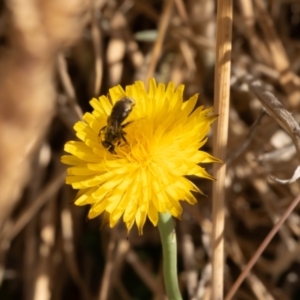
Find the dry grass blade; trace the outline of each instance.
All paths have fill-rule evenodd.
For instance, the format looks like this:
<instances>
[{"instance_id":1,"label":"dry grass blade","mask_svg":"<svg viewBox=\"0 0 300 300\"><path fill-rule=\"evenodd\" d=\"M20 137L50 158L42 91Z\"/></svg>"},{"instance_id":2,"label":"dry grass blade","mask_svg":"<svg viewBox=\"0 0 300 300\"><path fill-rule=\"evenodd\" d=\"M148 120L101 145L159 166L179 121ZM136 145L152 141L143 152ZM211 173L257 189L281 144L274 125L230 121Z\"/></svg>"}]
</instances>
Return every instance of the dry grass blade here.
<instances>
[{"instance_id":1,"label":"dry grass blade","mask_svg":"<svg viewBox=\"0 0 300 300\"><path fill-rule=\"evenodd\" d=\"M112 274L115 263L114 258L114 252L116 245L116 241L114 236L113 235L110 239L107 250L107 254L105 267L100 288L98 299L101 300L106 300L108 297L110 284L112 279L111 274Z\"/></svg>"},{"instance_id":2,"label":"dry grass blade","mask_svg":"<svg viewBox=\"0 0 300 300\"><path fill-rule=\"evenodd\" d=\"M231 300L235 293L246 277L254 265L268 245L272 239L295 208L299 203L300 201L300 193L291 203L279 220L274 226L267 236L266 237L263 242L256 251L254 255L253 255L251 259L245 267L243 271L233 285L228 293L225 298L225 300Z\"/></svg>"},{"instance_id":3,"label":"dry grass blade","mask_svg":"<svg viewBox=\"0 0 300 300\"><path fill-rule=\"evenodd\" d=\"M74 221L70 210L70 206L64 200L64 207L61 213L61 232L62 246L64 253L65 262L73 281L77 284L79 290L81 295L84 300L92 300L92 297L88 287L81 274L79 268L77 264L75 249L74 232L73 233L74 227ZM70 191L65 187L63 190L63 194L65 195L64 199L70 199L69 195Z\"/></svg>"},{"instance_id":4,"label":"dry grass blade","mask_svg":"<svg viewBox=\"0 0 300 300\"><path fill-rule=\"evenodd\" d=\"M92 22L91 26L92 26L91 30L94 49L95 55L95 78L94 91L94 95L98 95L100 93L101 85L103 74L103 64L102 51L102 47L101 32L97 22L98 22L99 18L99 11L97 6L96 5L95 0L91 0L91 6Z\"/></svg>"},{"instance_id":5,"label":"dry grass blade","mask_svg":"<svg viewBox=\"0 0 300 300\"><path fill-rule=\"evenodd\" d=\"M300 92L299 93L300 81L299 76L298 76L292 72L290 63L286 52L281 40L279 38L274 25L272 19L270 15L266 9L266 3L262 0L254 0L258 10L258 20L263 31L266 42L270 50L271 55L275 68L280 74L279 81L283 88L286 92L288 96L289 100L289 104L293 107L297 106L299 102Z\"/></svg>"},{"instance_id":6,"label":"dry grass blade","mask_svg":"<svg viewBox=\"0 0 300 300\"><path fill-rule=\"evenodd\" d=\"M172 12L174 0L167 0L159 23L158 30L158 36L155 43L153 47L151 58L147 72L145 76L145 82L149 82L147 81L153 76L158 60L160 56L163 43L167 30L170 20Z\"/></svg>"},{"instance_id":7,"label":"dry grass blade","mask_svg":"<svg viewBox=\"0 0 300 300\"><path fill-rule=\"evenodd\" d=\"M7 232L5 232L1 238L1 244L9 242L22 230L38 211L57 191L62 185L64 181L65 177L65 170L61 170L63 171L57 173L54 177L52 181L48 184L40 195L36 199L22 214L17 220L14 225L9 228Z\"/></svg>"},{"instance_id":8,"label":"dry grass blade","mask_svg":"<svg viewBox=\"0 0 300 300\"><path fill-rule=\"evenodd\" d=\"M163 298L163 291L161 290L159 285L158 285L156 280L154 280L149 272L139 261L137 256L133 250L129 250L126 256L126 259L129 264L133 267L136 272L149 288L156 297L158 299Z\"/></svg>"},{"instance_id":9,"label":"dry grass blade","mask_svg":"<svg viewBox=\"0 0 300 300\"><path fill-rule=\"evenodd\" d=\"M61 52L58 56L57 60L58 72L68 100L71 107L74 112L79 120L82 119L83 114L81 109L77 102L76 97L75 90L72 83L71 79L67 71L67 64L65 59L62 53Z\"/></svg>"},{"instance_id":10,"label":"dry grass blade","mask_svg":"<svg viewBox=\"0 0 300 300\"><path fill-rule=\"evenodd\" d=\"M285 109L280 101L270 92L265 90L258 81L253 81L249 83L250 89L256 96L260 101L270 116L272 116L275 120L291 137L293 141L297 151L299 162L300 164L300 150L298 142L300 135L300 127L297 121L293 118L292 114Z\"/></svg>"},{"instance_id":11,"label":"dry grass blade","mask_svg":"<svg viewBox=\"0 0 300 300\"><path fill-rule=\"evenodd\" d=\"M249 130L249 133L246 140L245 141L242 145L238 147L238 149L227 158L226 162L227 166L231 165L233 161L239 157L247 148L248 147L255 136L256 135L259 128L260 123L262 119L265 114L265 112L262 112L255 121Z\"/></svg>"},{"instance_id":12,"label":"dry grass blade","mask_svg":"<svg viewBox=\"0 0 300 300\"><path fill-rule=\"evenodd\" d=\"M109 84L114 85L120 82L124 66L123 60L125 56L126 52L126 41L124 40L124 36L126 32L126 20L124 15L118 10L114 12L114 13L110 21L110 29L111 38L108 45L106 53L106 59L109 66Z\"/></svg>"},{"instance_id":13,"label":"dry grass blade","mask_svg":"<svg viewBox=\"0 0 300 300\"><path fill-rule=\"evenodd\" d=\"M232 0L223 1L219 0L217 10L217 27L216 50L216 61L215 72L214 93L215 91L214 99L216 110L219 116L214 128L214 155L219 158L225 161L226 157L226 147L228 135L229 103L230 86L231 52L232 16ZM213 253L212 258L212 300L223 300L224 254L224 233L225 211L225 192L224 194L225 185L226 164L221 165L214 165L214 176L218 179L213 185L213 216L212 249Z\"/></svg>"},{"instance_id":14,"label":"dry grass blade","mask_svg":"<svg viewBox=\"0 0 300 300\"><path fill-rule=\"evenodd\" d=\"M229 219L226 223L226 231L227 235L226 244L226 249L230 258L238 265L241 270L245 268L245 260L243 254L239 245L237 242L237 238L234 233L231 221ZM251 289L258 300L275 300L271 293L267 289L267 288L259 278L252 272L250 270L246 280Z\"/></svg>"}]
</instances>

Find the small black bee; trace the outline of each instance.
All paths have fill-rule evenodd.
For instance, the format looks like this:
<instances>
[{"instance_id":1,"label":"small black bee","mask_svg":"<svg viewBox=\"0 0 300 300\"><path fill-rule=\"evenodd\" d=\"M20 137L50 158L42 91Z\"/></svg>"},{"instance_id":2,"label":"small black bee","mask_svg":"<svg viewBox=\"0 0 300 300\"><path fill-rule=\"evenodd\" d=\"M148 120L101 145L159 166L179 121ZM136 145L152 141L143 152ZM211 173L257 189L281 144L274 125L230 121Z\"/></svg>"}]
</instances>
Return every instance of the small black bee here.
<instances>
[{"instance_id":1,"label":"small black bee","mask_svg":"<svg viewBox=\"0 0 300 300\"><path fill-rule=\"evenodd\" d=\"M112 154L116 154L115 149L116 144L120 143L121 139L122 139L127 143L125 136L126 132L122 129L124 128L132 122L126 123L122 125L123 122L128 116L132 110L134 105L135 105L135 101L131 98L126 96L122 98L116 102L112 109L111 115L107 118L107 125L100 130L100 134L104 137L102 141L102 145Z\"/></svg>"}]
</instances>

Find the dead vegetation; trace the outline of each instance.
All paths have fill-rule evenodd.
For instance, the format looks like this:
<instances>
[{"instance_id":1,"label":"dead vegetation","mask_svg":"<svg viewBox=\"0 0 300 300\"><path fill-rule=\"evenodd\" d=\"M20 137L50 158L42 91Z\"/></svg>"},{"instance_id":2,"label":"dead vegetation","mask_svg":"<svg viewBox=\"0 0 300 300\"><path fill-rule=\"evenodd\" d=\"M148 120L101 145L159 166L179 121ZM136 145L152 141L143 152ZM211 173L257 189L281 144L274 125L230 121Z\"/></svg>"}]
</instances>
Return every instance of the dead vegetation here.
<instances>
[{"instance_id":1,"label":"dead vegetation","mask_svg":"<svg viewBox=\"0 0 300 300\"><path fill-rule=\"evenodd\" d=\"M88 102L92 97L107 93L109 87L118 84L124 85L155 76L158 81L184 83L186 97L200 92L200 105L213 106L215 51L216 3L211 0L122 1L90 0L63 1L25 0L5 1L0 10L0 294L0 299L81 299L88 300L101 299L164 299L160 242L157 228L147 224L141 237L133 230L127 239L125 227L121 224L112 229L99 230L101 219L86 221L87 208L71 205L75 193L64 184L64 168L59 161L65 141L75 137L71 126L90 108ZM233 23L231 63L229 124L227 150L227 172L224 191L226 208L224 288L226 295L259 246L300 192L298 181L282 182L291 178L299 164L300 42L300 4L298 0L238 0L233 2ZM287 220L281 224L278 232L259 256L258 260L236 293L234 299L286 300L300 298L300 223L299 208L295 200L293 208L286 214ZM199 196L199 204L193 207L184 204L183 220L176 222L179 245L179 277L184 299L210 299L211 283L212 183L202 180L196 182L209 197ZM212 137L204 148L212 152ZM293 179L298 179L297 171Z\"/></svg>"}]
</instances>

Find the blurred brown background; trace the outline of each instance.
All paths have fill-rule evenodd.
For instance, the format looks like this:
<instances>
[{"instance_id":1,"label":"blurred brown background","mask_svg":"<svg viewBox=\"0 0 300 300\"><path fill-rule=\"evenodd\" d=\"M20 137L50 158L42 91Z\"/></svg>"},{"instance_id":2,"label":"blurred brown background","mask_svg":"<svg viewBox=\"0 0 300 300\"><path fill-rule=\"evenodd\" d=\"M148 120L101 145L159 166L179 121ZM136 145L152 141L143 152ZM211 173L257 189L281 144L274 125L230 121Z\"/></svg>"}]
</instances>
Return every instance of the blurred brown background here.
<instances>
[{"instance_id":1,"label":"blurred brown background","mask_svg":"<svg viewBox=\"0 0 300 300\"><path fill-rule=\"evenodd\" d=\"M76 207L71 204L75 194L70 187L64 186L64 168L59 161L65 141L75 138L72 126L81 116L81 112L92 110L88 103L92 97L107 93L109 87L118 84L124 85L153 76L159 81L186 84L185 97L200 93L199 104L213 106L213 78L215 45L216 3L212 0L170 0L164 1L120 0L7 0L0 3L0 242L0 299L46 300L51 299L95 300L113 299L130 300L164 299L160 242L157 229L147 223L141 237L134 228L128 237L122 223L112 230L107 227L100 231L101 218L86 221L88 207ZM234 5L231 94L228 151L227 200L225 289L229 289L241 270L294 197L299 194L299 184L281 185L270 180L271 174L283 179L291 177L298 164L291 138L271 117L264 113L259 101L249 92L245 79L248 74L261 81L299 121L300 115L300 0L235 0ZM297 207L272 241L236 295L234 299L300 299L300 215ZM200 180L195 181L209 197L199 196L199 202L194 208L184 204L182 221L177 221L179 278L184 299L209 299L210 284L211 182ZM204 149L211 152L211 138Z\"/></svg>"}]
</instances>

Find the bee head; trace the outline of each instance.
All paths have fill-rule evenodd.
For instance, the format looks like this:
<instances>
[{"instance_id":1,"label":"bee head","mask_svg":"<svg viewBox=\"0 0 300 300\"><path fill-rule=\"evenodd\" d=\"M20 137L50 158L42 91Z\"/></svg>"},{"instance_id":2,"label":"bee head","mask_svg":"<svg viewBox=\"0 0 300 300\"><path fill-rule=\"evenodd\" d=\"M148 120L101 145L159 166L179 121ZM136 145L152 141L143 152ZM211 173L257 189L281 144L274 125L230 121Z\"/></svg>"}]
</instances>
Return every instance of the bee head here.
<instances>
[{"instance_id":1,"label":"bee head","mask_svg":"<svg viewBox=\"0 0 300 300\"><path fill-rule=\"evenodd\" d=\"M124 105L124 110L128 115L129 111L130 113L132 109L135 104L135 103L134 99L133 99L129 97L125 97L119 101L122 101Z\"/></svg>"}]
</instances>

